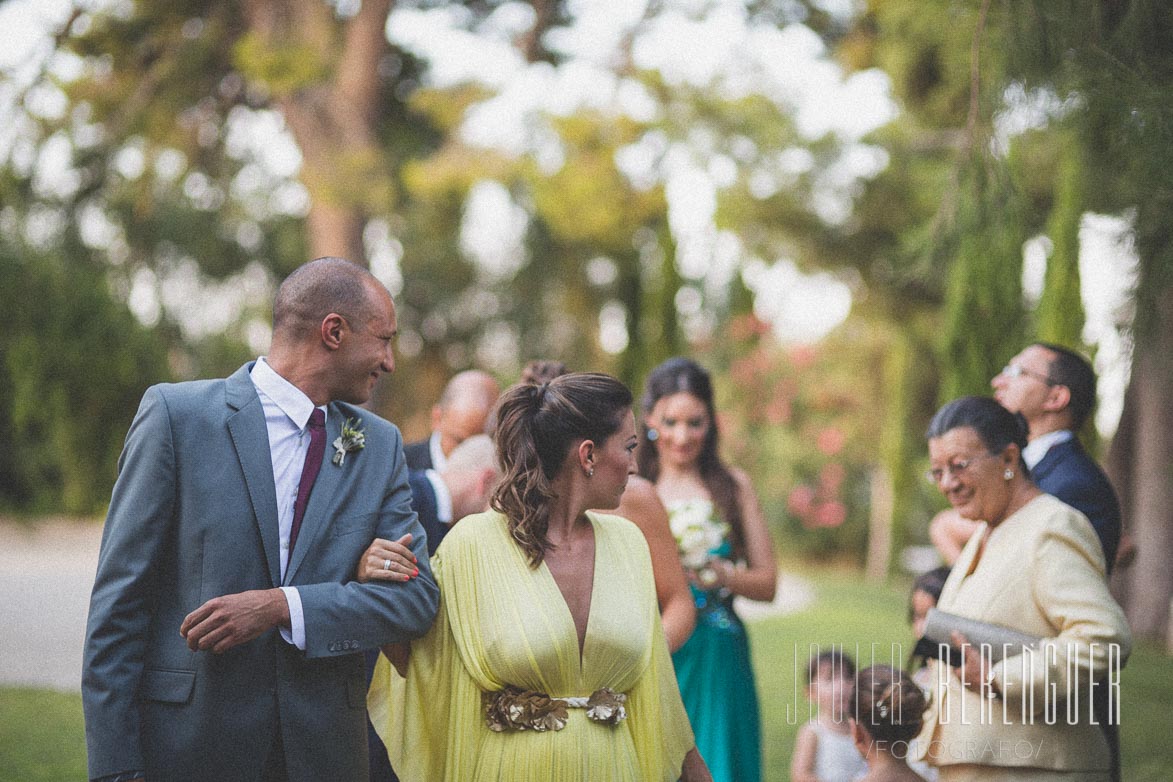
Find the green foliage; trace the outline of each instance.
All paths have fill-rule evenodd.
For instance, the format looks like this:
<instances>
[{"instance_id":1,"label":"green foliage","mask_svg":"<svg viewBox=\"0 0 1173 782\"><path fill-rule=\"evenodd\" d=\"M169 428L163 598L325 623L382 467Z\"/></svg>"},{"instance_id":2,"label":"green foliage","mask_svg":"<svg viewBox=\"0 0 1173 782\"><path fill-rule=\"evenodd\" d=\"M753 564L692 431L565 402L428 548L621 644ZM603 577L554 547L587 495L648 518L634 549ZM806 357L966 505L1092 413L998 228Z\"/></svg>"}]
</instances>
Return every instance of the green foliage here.
<instances>
[{"instance_id":1,"label":"green foliage","mask_svg":"<svg viewBox=\"0 0 1173 782\"><path fill-rule=\"evenodd\" d=\"M1173 286L1173 255L1168 216L1173 203L1173 105L1168 98L1173 76L1173 5L1161 0L1132 0L1115 4L1097 0L1069 0L1061 5L1033 2L1028 12L1010 17L1012 42L1006 53L1014 77L1063 97L1074 96L1078 99L1067 123L1076 133L1084 166L1086 208L1108 213L1135 212L1134 225L1142 279L1137 290L1137 331L1143 343L1157 299Z\"/></svg>"},{"instance_id":2,"label":"green foliage","mask_svg":"<svg viewBox=\"0 0 1173 782\"><path fill-rule=\"evenodd\" d=\"M264 87L275 97L282 97L320 81L328 75L327 64L319 57L316 49L310 45L286 42L280 46L270 46L265 37L257 32L249 32L236 41L233 51L232 63L243 76L253 84Z\"/></svg>"},{"instance_id":3,"label":"green foliage","mask_svg":"<svg viewBox=\"0 0 1173 782\"><path fill-rule=\"evenodd\" d=\"M100 270L82 261L67 263L60 257L21 252L4 243L0 248L0 288L20 293L8 299L10 325L0 333L0 431L7 446L0 450L0 506L25 512L62 511L78 514L95 513L105 505L116 474L116 463L123 439L146 383L168 378L165 352L158 337L139 325L125 307L112 300Z\"/></svg>"},{"instance_id":4,"label":"green foliage","mask_svg":"<svg viewBox=\"0 0 1173 782\"><path fill-rule=\"evenodd\" d=\"M1081 293L1079 262L1079 230L1084 204L1082 167L1078 148L1073 148L1068 156L1061 162L1054 203L1048 224L1048 233L1054 248L1048 259L1043 291L1036 314L1038 338L1043 341L1064 345L1077 346L1081 344L1084 315Z\"/></svg>"},{"instance_id":5,"label":"green foliage","mask_svg":"<svg viewBox=\"0 0 1173 782\"><path fill-rule=\"evenodd\" d=\"M943 370L941 403L969 394L988 394L990 380L1026 339L1021 286L1023 233L1020 200L1004 169L997 169L978 158L967 171L958 198L956 253L948 273L941 363Z\"/></svg>"}]
</instances>

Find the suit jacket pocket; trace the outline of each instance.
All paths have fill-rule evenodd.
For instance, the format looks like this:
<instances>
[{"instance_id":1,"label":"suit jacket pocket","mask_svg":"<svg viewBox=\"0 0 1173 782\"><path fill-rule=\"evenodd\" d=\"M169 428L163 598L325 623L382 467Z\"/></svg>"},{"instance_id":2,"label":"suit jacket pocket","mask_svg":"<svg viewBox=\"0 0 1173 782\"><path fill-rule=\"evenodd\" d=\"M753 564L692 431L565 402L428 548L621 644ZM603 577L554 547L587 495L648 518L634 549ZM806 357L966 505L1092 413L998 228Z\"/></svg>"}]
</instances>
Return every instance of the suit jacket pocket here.
<instances>
[{"instance_id":1,"label":"suit jacket pocket","mask_svg":"<svg viewBox=\"0 0 1173 782\"><path fill-rule=\"evenodd\" d=\"M336 519L331 526L330 535L336 537L360 533L366 534L369 538L373 539L377 513L371 512L369 513L349 515Z\"/></svg>"},{"instance_id":2,"label":"suit jacket pocket","mask_svg":"<svg viewBox=\"0 0 1173 782\"><path fill-rule=\"evenodd\" d=\"M194 686L196 671L165 669L145 669L140 694L142 700L149 700L173 703L186 703L190 700Z\"/></svg>"}]
</instances>

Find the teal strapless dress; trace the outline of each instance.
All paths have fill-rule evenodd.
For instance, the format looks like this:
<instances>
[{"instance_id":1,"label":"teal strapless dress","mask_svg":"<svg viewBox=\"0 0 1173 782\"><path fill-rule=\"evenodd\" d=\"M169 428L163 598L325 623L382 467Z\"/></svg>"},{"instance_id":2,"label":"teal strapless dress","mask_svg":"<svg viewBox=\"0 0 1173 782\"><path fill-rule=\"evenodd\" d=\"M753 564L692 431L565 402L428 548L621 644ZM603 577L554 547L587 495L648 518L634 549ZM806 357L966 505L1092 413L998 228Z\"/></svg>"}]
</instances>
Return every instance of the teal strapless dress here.
<instances>
[{"instance_id":1,"label":"teal strapless dress","mask_svg":"<svg viewBox=\"0 0 1173 782\"><path fill-rule=\"evenodd\" d=\"M707 591L692 585L692 590L697 610L697 624L693 634L672 656L683 702L691 722L699 751L711 771L714 782L759 782L761 776L759 708L747 635L743 624L732 608L733 596L723 589ZM727 536L720 544L710 550L710 554L728 558L732 551ZM696 500L669 506L669 516L689 506L694 513Z\"/></svg>"}]
</instances>

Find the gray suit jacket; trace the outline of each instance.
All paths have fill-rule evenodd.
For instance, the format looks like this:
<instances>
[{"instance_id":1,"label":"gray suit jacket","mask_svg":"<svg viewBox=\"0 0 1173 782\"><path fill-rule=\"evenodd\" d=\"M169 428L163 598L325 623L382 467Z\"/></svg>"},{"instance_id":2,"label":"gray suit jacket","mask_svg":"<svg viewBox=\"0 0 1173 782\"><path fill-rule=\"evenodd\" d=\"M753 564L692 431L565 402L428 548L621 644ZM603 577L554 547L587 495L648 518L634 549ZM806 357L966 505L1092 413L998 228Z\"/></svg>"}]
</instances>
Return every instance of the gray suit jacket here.
<instances>
[{"instance_id":1,"label":"gray suit jacket","mask_svg":"<svg viewBox=\"0 0 1173 782\"><path fill-rule=\"evenodd\" d=\"M307 649L303 652L284 642L276 629L222 654L189 651L178 629L185 615L215 596L280 586L278 518L265 417L246 365L227 379L154 386L146 392L126 440L104 532L90 610L84 656L83 690L90 777L143 768L151 779L256 779L280 729L290 780L364 780L367 774L363 650L423 635L437 613L438 591L427 565L424 535L413 510L399 431L367 410L332 402L327 413L327 453L313 489L284 583L298 588L304 611ZM375 536L393 539L412 531L421 575L408 582L360 584L352 581L358 557ZM329 462L343 420L361 417L367 445L338 466Z\"/></svg>"}]
</instances>

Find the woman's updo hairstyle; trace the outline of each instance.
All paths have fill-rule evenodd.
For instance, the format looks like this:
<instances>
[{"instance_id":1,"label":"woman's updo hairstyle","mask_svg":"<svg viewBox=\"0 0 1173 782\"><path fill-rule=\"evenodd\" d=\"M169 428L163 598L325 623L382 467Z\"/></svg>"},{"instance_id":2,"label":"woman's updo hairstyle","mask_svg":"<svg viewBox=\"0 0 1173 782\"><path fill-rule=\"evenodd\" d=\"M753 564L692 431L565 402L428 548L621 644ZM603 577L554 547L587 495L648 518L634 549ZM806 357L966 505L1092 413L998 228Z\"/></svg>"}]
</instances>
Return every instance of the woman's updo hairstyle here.
<instances>
[{"instance_id":1,"label":"woman's updo hairstyle","mask_svg":"<svg viewBox=\"0 0 1173 782\"><path fill-rule=\"evenodd\" d=\"M531 566L536 568L553 545L548 541L549 505L554 496L551 482L560 470L572 448L581 440L590 440L599 445L618 430L632 406L633 395L620 381L608 375L597 373L569 373L540 384L521 383L510 388L503 394L497 406L495 436L498 458L504 472L491 498L491 507L506 516L511 536L524 552Z\"/></svg>"},{"instance_id":2,"label":"woman's updo hairstyle","mask_svg":"<svg viewBox=\"0 0 1173 782\"><path fill-rule=\"evenodd\" d=\"M993 455L999 454L1011 443L1017 444L1020 453L1019 466L1024 474L1029 474L1020 456L1027 443L1028 424L1022 414L1012 413L993 398L980 396L966 396L954 400L941 407L933 417L926 433L926 439L930 440L940 437L957 428L970 427L976 432L989 453Z\"/></svg>"},{"instance_id":3,"label":"woman's updo hairstyle","mask_svg":"<svg viewBox=\"0 0 1173 782\"><path fill-rule=\"evenodd\" d=\"M697 363L685 357L674 357L663 362L650 372L645 385L645 392L641 402L643 421L640 426L640 445L637 456L639 474L654 484L660 475L659 454L654 442L656 436L647 424L656 404L661 398L682 392L690 394L702 403L709 419L709 425L698 459L698 470L720 516L731 528L731 541L735 558L743 557L745 552L741 505L738 484L726 465L721 460L719 454L719 436L712 383L709 373Z\"/></svg>"},{"instance_id":4,"label":"woman's updo hairstyle","mask_svg":"<svg viewBox=\"0 0 1173 782\"><path fill-rule=\"evenodd\" d=\"M528 362L522 369L519 380L520 383L539 385L569 372L567 365L561 361L540 359L536 359Z\"/></svg>"},{"instance_id":5,"label":"woman's updo hairstyle","mask_svg":"<svg viewBox=\"0 0 1173 782\"><path fill-rule=\"evenodd\" d=\"M850 704L849 715L862 725L873 739L890 743L911 741L920 732L927 701L922 690L905 672L887 665L874 665L860 671L856 677Z\"/></svg>"}]
</instances>

